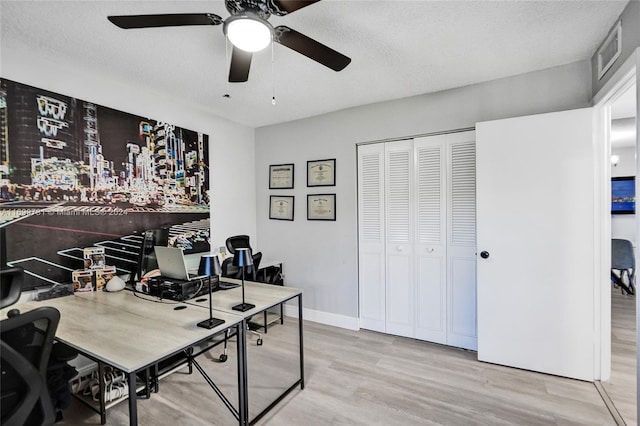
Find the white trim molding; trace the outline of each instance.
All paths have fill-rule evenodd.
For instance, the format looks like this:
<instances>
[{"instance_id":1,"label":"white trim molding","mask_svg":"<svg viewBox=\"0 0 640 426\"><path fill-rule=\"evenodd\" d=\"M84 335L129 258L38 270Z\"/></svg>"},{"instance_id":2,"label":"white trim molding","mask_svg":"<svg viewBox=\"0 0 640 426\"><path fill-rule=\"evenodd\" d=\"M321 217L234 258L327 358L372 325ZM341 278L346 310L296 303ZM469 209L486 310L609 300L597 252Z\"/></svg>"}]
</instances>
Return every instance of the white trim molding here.
<instances>
[{"instance_id":1,"label":"white trim molding","mask_svg":"<svg viewBox=\"0 0 640 426\"><path fill-rule=\"evenodd\" d=\"M310 321L351 330L360 330L358 318L343 315L303 308L303 319L309 321ZM293 305L285 304L284 315L296 318L298 317L298 309L297 305Z\"/></svg>"}]
</instances>

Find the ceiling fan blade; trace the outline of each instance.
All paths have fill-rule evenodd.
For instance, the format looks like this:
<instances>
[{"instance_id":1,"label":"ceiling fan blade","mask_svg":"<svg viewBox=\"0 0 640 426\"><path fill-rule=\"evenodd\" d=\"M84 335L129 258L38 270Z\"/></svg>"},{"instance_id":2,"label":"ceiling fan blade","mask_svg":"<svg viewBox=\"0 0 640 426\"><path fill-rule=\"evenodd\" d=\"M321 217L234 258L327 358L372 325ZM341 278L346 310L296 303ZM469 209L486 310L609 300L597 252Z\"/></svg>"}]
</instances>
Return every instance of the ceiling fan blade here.
<instances>
[{"instance_id":1,"label":"ceiling fan blade","mask_svg":"<svg viewBox=\"0 0 640 426\"><path fill-rule=\"evenodd\" d=\"M274 41L300 53L321 64L336 71L341 71L351 62L350 58L310 38L286 26L279 26L274 29Z\"/></svg>"},{"instance_id":2,"label":"ceiling fan blade","mask_svg":"<svg viewBox=\"0 0 640 426\"><path fill-rule=\"evenodd\" d=\"M168 14L144 15L108 16L108 20L117 26L124 29L159 27L178 26L203 25L218 25L223 22L222 18L218 15L207 13L200 13L198 14Z\"/></svg>"},{"instance_id":3,"label":"ceiling fan blade","mask_svg":"<svg viewBox=\"0 0 640 426\"><path fill-rule=\"evenodd\" d=\"M230 66L229 75L229 82L247 82L252 58L252 53L244 51L236 47L233 47Z\"/></svg>"},{"instance_id":4,"label":"ceiling fan blade","mask_svg":"<svg viewBox=\"0 0 640 426\"><path fill-rule=\"evenodd\" d=\"M271 8L275 14L280 16L294 12L300 9L320 1L321 0L271 0Z\"/></svg>"}]
</instances>

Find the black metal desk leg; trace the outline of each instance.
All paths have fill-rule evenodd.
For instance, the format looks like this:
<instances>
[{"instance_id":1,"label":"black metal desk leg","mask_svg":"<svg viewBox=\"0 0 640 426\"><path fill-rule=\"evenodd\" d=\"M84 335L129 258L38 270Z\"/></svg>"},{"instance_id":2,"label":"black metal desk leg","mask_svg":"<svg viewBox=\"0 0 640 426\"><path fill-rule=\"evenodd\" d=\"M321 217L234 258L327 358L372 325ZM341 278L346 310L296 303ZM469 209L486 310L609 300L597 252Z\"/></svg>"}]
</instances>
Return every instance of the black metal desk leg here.
<instances>
[{"instance_id":1,"label":"black metal desk leg","mask_svg":"<svg viewBox=\"0 0 640 426\"><path fill-rule=\"evenodd\" d=\"M137 397L136 390L137 386L136 379L136 372L132 372L128 374L128 381L129 395L128 397L130 426L137 426L138 422L137 419Z\"/></svg>"},{"instance_id":2,"label":"black metal desk leg","mask_svg":"<svg viewBox=\"0 0 640 426\"><path fill-rule=\"evenodd\" d=\"M103 362L98 362L98 377L99 383L98 390L99 394L98 397L100 413L101 421L101 425L106 425L106 419L105 386L104 378L105 376L105 370Z\"/></svg>"},{"instance_id":3,"label":"black metal desk leg","mask_svg":"<svg viewBox=\"0 0 640 426\"><path fill-rule=\"evenodd\" d=\"M248 422L248 404L247 399L248 395L247 382L247 370L246 337L245 333L246 321L244 320L236 325L237 331L237 361L238 383L238 393L239 399L238 403L239 423L240 426L245 426Z\"/></svg>"},{"instance_id":4,"label":"black metal desk leg","mask_svg":"<svg viewBox=\"0 0 640 426\"><path fill-rule=\"evenodd\" d=\"M298 297L299 321L299 338L300 360L300 371L301 385L301 389L304 389L304 361L303 338L303 309L302 294L299 294Z\"/></svg>"}]
</instances>

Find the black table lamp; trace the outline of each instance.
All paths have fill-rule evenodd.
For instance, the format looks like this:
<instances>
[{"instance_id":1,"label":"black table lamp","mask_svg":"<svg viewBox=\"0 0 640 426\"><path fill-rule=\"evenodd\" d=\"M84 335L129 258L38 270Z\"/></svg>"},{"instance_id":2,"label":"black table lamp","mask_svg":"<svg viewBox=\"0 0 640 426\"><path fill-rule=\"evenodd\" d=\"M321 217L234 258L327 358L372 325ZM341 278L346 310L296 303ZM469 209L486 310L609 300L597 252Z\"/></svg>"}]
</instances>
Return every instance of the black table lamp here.
<instances>
[{"instance_id":1,"label":"black table lamp","mask_svg":"<svg viewBox=\"0 0 640 426\"><path fill-rule=\"evenodd\" d=\"M214 275L218 276L222 273L221 268L217 255L207 255L201 257L198 271L198 275L208 277L209 293L209 306L210 314L209 319L200 322L196 325L203 328L211 329L225 322L224 320L213 317L212 310L212 299L211 276Z\"/></svg>"},{"instance_id":2,"label":"black table lamp","mask_svg":"<svg viewBox=\"0 0 640 426\"><path fill-rule=\"evenodd\" d=\"M253 265L253 259L249 248L237 248L236 247L232 265L239 267L242 271L242 303L232 307L233 310L241 311L243 312L256 307L252 304L245 303L245 293L244 288L245 272L245 268L249 266Z\"/></svg>"}]
</instances>

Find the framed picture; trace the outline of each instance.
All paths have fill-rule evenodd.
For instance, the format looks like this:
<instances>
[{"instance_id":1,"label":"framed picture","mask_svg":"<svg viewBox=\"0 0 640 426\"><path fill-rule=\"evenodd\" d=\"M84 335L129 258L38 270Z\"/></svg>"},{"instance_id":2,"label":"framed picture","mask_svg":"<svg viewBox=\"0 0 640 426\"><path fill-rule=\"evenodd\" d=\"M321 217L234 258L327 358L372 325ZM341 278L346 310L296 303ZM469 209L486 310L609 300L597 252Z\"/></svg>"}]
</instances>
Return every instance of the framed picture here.
<instances>
[{"instance_id":1,"label":"framed picture","mask_svg":"<svg viewBox=\"0 0 640 426\"><path fill-rule=\"evenodd\" d=\"M612 178L611 187L611 214L635 214L635 177L631 176L629 177L616 177Z\"/></svg>"},{"instance_id":2,"label":"framed picture","mask_svg":"<svg viewBox=\"0 0 640 426\"><path fill-rule=\"evenodd\" d=\"M277 165L270 165L269 170L269 189L290 189L294 188L294 164L279 164Z\"/></svg>"},{"instance_id":3,"label":"framed picture","mask_svg":"<svg viewBox=\"0 0 640 426\"><path fill-rule=\"evenodd\" d=\"M307 220L317 220L336 221L336 194L309 194L307 197Z\"/></svg>"},{"instance_id":4,"label":"framed picture","mask_svg":"<svg viewBox=\"0 0 640 426\"><path fill-rule=\"evenodd\" d=\"M271 195L270 198L269 219L285 220L294 221L294 196L275 196Z\"/></svg>"},{"instance_id":5,"label":"framed picture","mask_svg":"<svg viewBox=\"0 0 640 426\"><path fill-rule=\"evenodd\" d=\"M307 161L307 187L328 186L335 186L335 173L336 159L328 159L324 160Z\"/></svg>"}]
</instances>

